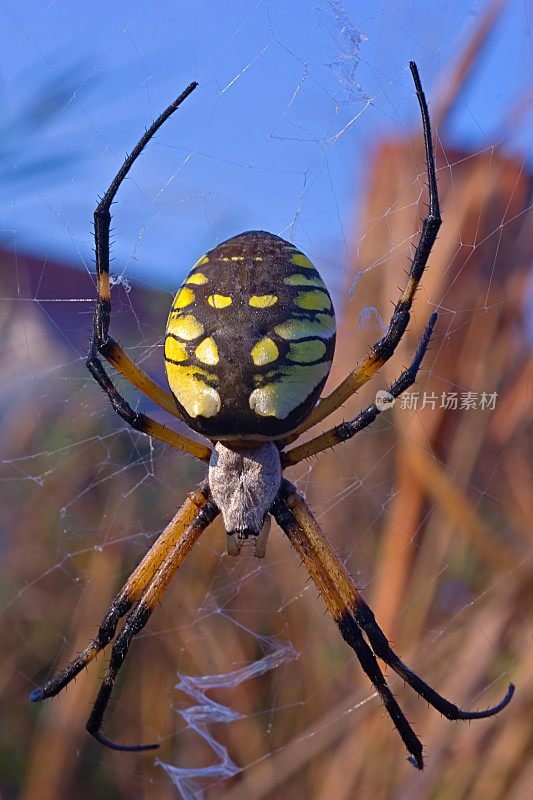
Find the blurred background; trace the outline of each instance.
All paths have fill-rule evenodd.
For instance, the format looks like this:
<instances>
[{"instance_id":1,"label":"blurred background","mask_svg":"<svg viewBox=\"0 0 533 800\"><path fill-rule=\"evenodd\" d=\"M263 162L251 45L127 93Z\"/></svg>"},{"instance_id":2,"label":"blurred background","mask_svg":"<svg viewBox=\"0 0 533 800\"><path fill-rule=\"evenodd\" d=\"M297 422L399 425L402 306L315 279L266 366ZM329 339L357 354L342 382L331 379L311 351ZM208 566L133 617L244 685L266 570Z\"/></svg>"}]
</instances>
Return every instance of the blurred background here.
<instances>
[{"instance_id":1,"label":"blurred background","mask_svg":"<svg viewBox=\"0 0 533 800\"><path fill-rule=\"evenodd\" d=\"M21 0L0 5L2 115L0 224L1 638L0 784L3 798L290 798L527 798L533 790L532 453L531 431L533 219L531 209L533 139L532 16L523 2L380 3L360 0L181 2L91 4ZM403 744L279 530L274 526L263 563L248 548L238 560L225 555L225 535L218 522L202 538L128 656L107 715L106 732L120 742L160 741L158 754L115 753L96 744L84 730L106 664L105 654L55 699L30 707L27 696L86 645L116 592L204 471L191 458L133 432L114 414L84 367L95 294L92 225L94 206L146 126L193 79L201 85L151 142L120 191L113 209L112 334L152 376L163 383L162 334L174 290L202 253L242 230L263 228L292 241L312 259L333 291L339 326L337 354L328 388L339 382L385 330L414 247L428 198L419 112L407 63L417 60L432 116L443 222L406 336L391 363L335 416L335 422L353 417L408 364L431 311L439 311L437 328L416 387L353 442L292 469L288 476L303 492L397 651L425 680L456 704L477 709L499 702L511 680L518 686L512 704L498 717L466 724L448 722L389 674L392 689L425 746L426 770L418 774L406 760ZM118 379L132 406L167 422L165 415Z\"/></svg>"}]
</instances>

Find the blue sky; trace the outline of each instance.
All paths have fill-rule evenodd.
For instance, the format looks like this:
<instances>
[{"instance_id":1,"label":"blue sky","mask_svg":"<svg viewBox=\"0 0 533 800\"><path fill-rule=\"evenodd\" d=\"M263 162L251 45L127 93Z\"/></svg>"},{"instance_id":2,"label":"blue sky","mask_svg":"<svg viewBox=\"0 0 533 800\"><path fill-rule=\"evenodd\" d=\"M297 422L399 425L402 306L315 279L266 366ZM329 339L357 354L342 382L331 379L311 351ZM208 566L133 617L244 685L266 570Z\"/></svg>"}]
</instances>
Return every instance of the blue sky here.
<instances>
[{"instance_id":1,"label":"blue sky","mask_svg":"<svg viewBox=\"0 0 533 800\"><path fill-rule=\"evenodd\" d=\"M369 149L379 135L407 132L420 124L408 66L410 58L418 62L424 86L433 102L445 90L454 61L485 8L485 2L375 2L371 0L215 0L103 2L96 0L90 6L78 0L4 0L0 5L0 79L3 113L0 169L3 176L0 226L3 245L93 270L91 226L95 203L146 126L193 79L201 84L150 144L120 191L114 209L114 270L152 285L174 288L204 251L242 230L263 228L293 240L329 275L353 268L357 239L356 212L361 198ZM533 150L533 115L530 104L517 127L508 124L514 108L531 86L533 51L533 12L525 0L507 3L447 129L448 141L479 149L496 142L511 152L523 152L531 165Z\"/></svg>"}]
</instances>

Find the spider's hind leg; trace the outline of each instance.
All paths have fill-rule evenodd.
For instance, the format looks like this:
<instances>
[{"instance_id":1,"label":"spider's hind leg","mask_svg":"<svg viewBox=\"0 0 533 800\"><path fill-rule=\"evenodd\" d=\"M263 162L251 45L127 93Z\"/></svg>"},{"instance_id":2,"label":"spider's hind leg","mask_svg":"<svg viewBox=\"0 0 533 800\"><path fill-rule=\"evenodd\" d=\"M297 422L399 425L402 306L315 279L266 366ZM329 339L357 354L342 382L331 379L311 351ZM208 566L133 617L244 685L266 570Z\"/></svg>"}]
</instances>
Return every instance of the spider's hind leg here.
<instances>
[{"instance_id":1,"label":"spider's hind leg","mask_svg":"<svg viewBox=\"0 0 533 800\"><path fill-rule=\"evenodd\" d=\"M95 306L93 320L93 336L89 356L89 361L98 361L98 352L102 355L134 385L156 403L175 416L179 417L175 403L171 395L159 386L135 364L129 358L119 345L108 334L111 310L109 271L110 251L109 235L111 218L110 209L119 188L135 161L157 131L196 87L198 83L192 82L182 93L150 126L127 157L94 212L94 229L96 256L97 282L97 300Z\"/></svg>"},{"instance_id":2,"label":"spider's hind leg","mask_svg":"<svg viewBox=\"0 0 533 800\"><path fill-rule=\"evenodd\" d=\"M211 449L176 433L143 414L136 413L119 393L106 371L100 357L106 358L127 380L147 397L170 414L181 419L173 396L154 381L137 365L127 355L117 342L108 335L111 315L111 302L109 272L110 250L109 236L111 216L110 207L121 184L139 155L159 128L195 88L197 84L192 82L185 90L154 122L141 138L123 164L94 212L94 227L97 279L97 296L93 317L93 331L87 363L88 370L107 395L115 411L133 428L191 454L205 461L209 460Z\"/></svg>"},{"instance_id":3,"label":"spider's hind leg","mask_svg":"<svg viewBox=\"0 0 533 800\"><path fill-rule=\"evenodd\" d=\"M422 88L417 66L413 61L409 63L421 112L425 149L429 199L428 212L423 221L418 243L413 257L406 284L396 304L385 335L372 347L370 352L342 382L326 397L319 402L307 419L296 431L287 438L288 443L294 441L299 435L327 417L337 409L364 384L391 358L404 334L410 319L410 314L413 301L439 230L441 222L430 119L426 99Z\"/></svg>"}]
</instances>

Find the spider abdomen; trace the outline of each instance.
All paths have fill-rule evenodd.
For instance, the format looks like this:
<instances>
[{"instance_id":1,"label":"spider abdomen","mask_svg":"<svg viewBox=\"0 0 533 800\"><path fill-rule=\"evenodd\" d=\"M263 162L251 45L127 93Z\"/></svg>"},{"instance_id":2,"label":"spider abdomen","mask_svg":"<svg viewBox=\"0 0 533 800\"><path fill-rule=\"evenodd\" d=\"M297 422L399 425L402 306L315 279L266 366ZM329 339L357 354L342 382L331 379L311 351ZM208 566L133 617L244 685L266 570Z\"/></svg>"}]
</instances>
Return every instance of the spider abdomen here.
<instances>
[{"instance_id":1,"label":"spider abdomen","mask_svg":"<svg viewBox=\"0 0 533 800\"><path fill-rule=\"evenodd\" d=\"M335 345L335 317L330 295L317 270L297 248L277 236L261 231L251 231L239 235L217 246L197 262L177 293L168 319L165 346L165 358L169 384L180 412L191 428L213 439L277 439L295 429L310 413L329 374Z\"/></svg>"}]
</instances>

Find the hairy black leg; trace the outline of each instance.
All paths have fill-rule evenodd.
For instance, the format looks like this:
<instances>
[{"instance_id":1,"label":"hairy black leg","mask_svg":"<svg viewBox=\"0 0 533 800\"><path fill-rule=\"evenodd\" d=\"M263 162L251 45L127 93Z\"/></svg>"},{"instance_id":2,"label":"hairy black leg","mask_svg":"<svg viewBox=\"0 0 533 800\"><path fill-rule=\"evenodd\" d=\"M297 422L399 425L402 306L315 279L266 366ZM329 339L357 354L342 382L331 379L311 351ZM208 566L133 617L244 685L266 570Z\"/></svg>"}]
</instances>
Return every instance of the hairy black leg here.
<instances>
[{"instance_id":1,"label":"hairy black leg","mask_svg":"<svg viewBox=\"0 0 533 800\"><path fill-rule=\"evenodd\" d=\"M308 418L295 433L286 438L289 443L294 441L299 435L327 417L338 408L365 383L369 380L394 353L406 329L410 319L410 312L415 294L427 263L441 223L430 122L427 104L422 88L417 68L415 62L410 62L410 67L413 78L421 112L424 138L429 198L428 212L423 221L422 228L405 287L395 307L385 335L372 347L370 352L332 393L320 401Z\"/></svg>"},{"instance_id":2,"label":"hairy black leg","mask_svg":"<svg viewBox=\"0 0 533 800\"><path fill-rule=\"evenodd\" d=\"M187 527L194 519L199 510L205 506L210 496L207 481L196 491L192 492L131 575L115 598L100 625L96 635L82 652L60 672L41 687L35 689L30 696L30 701L39 701L57 694L84 668L100 653L114 637L119 620L131 609L160 567L167 554L178 542Z\"/></svg>"},{"instance_id":3,"label":"hairy black leg","mask_svg":"<svg viewBox=\"0 0 533 800\"><path fill-rule=\"evenodd\" d=\"M305 566L347 643L353 648L363 669L374 685L403 740L415 764L419 769L423 766L421 745L391 693L377 664L376 657L380 659L398 674L422 697L431 705L450 720L472 720L494 716L510 702L515 687L511 684L503 700L495 706L482 711L465 711L441 696L403 663L392 649L385 635L376 622L373 612L365 602L353 581L303 499L287 480L283 480L272 511L276 519L301 557ZM364 642L363 633L367 637L370 647Z\"/></svg>"},{"instance_id":4,"label":"hairy black leg","mask_svg":"<svg viewBox=\"0 0 533 800\"><path fill-rule=\"evenodd\" d=\"M303 444L281 453L282 466L286 468L295 464L302 460L350 439L357 433L369 426L384 409L373 403L368 406L353 420L344 422L336 426ZM429 320L414 358L411 364L388 389L388 394L396 399L414 383L430 340L433 329L437 319L437 314L433 313Z\"/></svg>"},{"instance_id":5,"label":"hairy black leg","mask_svg":"<svg viewBox=\"0 0 533 800\"><path fill-rule=\"evenodd\" d=\"M132 362L121 348L108 334L111 310L109 275L109 236L111 216L110 207L121 184L135 161L152 137L161 126L197 86L195 81L160 115L141 138L125 161L98 205L94 215L94 226L96 253L97 285L97 296L93 319L93 332L87 362L88 370L110 399L113 409L133 428L168 443L205 461L209 461L211 449L176 433L143 414L137 414L115 388L100 359L101 354L123 372L125 377L153 400L174 415L179 416L171 395L160 387Z\"/></svg>"},{"instance_id":6,"label":"hairy black leg","mask_svg":"<svg viewBox=\"0 0 533 800\"><path fill-rule=\"evenodd\" d=\"M298 522L295 516L284 500L281 491L270 510L272 514L301 558L308 572L338 627L345 641L354 651L364 672L368 677L378 693L386 710L399 733L411 757L411 762L419 769L423 768L422 746L394 697L385 679L372 650L364 640L356 620L348 608L336 583L335 577L327 566Z\"/></svg>"},{"instance_id":7,"label":"hairy black leg","mask_svg":"<svg viewBox=\"0 0 533 800\"><path fill-rule=\"evenodd\" d=\"M113 645L109 662L103 681L86 726L88 732L101 743L110 748L123 751L140 751L158 748L159 744L124 745L118 744L109 739L102 731L103 718L118 674L126 656L133 637L142 630L175 574L204 530L215 518L219 512L214 502L209 501L199 511L191 524L164 559L149 585L142 595L137 605L130 613L123 627L117 636Z\"/></svg>"}]
</instances>

